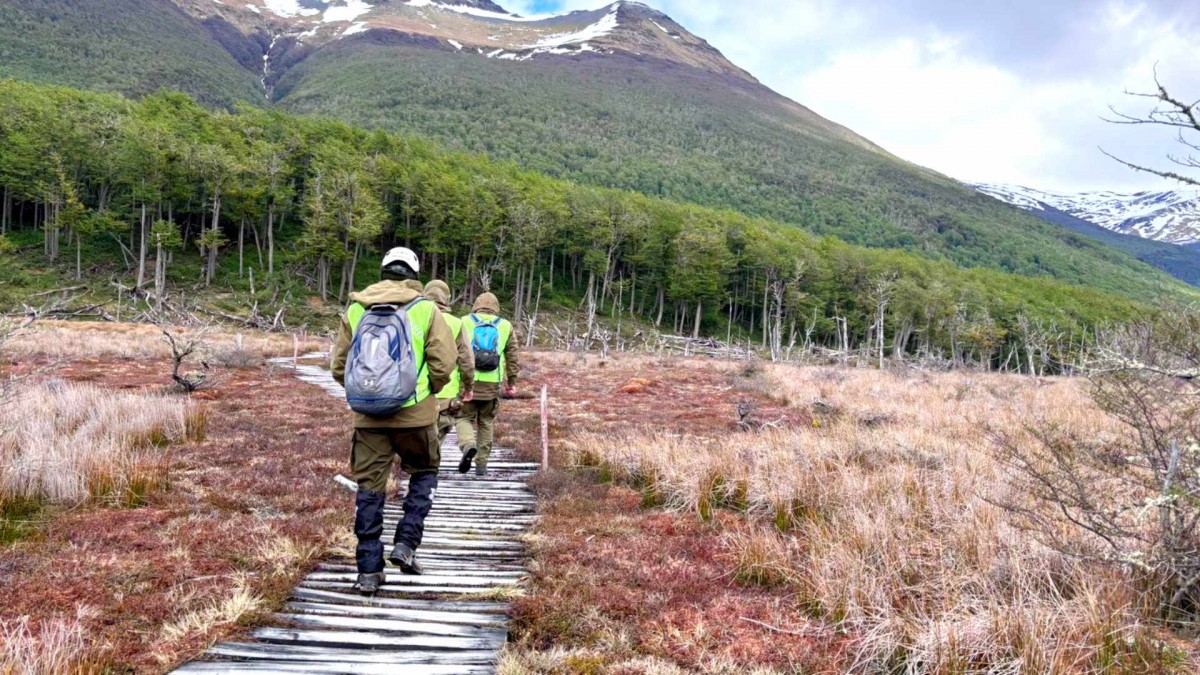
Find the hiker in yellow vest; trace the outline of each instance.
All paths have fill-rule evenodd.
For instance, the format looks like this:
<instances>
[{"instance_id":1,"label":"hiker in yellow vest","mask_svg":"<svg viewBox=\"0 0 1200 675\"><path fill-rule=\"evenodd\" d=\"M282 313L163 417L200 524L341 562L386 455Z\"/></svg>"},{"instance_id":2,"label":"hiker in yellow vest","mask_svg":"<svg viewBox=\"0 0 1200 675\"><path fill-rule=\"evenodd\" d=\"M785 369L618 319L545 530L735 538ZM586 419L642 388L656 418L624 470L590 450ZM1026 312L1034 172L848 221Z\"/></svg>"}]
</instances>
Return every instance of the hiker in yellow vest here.
<instances>
[{"instance_id":1,"label":"hiker in yellow vest","mask_svg":"<svg viewBox=\"0 0 1200 675\"><path fill-rule=\"evenodd\" d=\"M493 293L482 293L476 301L471 314L463 318L462 331L474 352L475 377L473 401L464 402L457 423L458 439L462 457L459 467L459 473L468 473L474 459L476 475L486 476L488 460L493 446L495 418L498 412L502 385L506 395L513 396L519 372L518 351L519 346L511 322L499 317L499 301Z\"/></svg>"},{"instance_id":2,"label":"hiker in yellow vest","mask_svg":"<svg viewBox=\"0 0 1200 675\"><path fill-rule=\"evenodd\" d=\"M461 410L462 402L472 401L475 369L473 356L469 342L462 330L462 319L450 314L450 288L443 280L432 280L425 287L425 297L434 302L442 313L456 340L458 351L457 367L452 375L449 383L436 395L439 405L438 430L439 444L444 441L446 436L454 426L457 417Z\"/></svg>"},{"instance_id":3,"label":"hiker in yellow vest","mask_svg":"<svg viewBox=\"0 0 1200 675\"><path fill-rule=\"evenodd\" d=\"M404 502L404 517L397 527L389 560L405 574L421 574L421 568L416 559L416 551L422 540L425 519L431 508L438 481L440 452L436 424L439 410L434 394L449 382L458 357L453 335L436 305L422 297L423 287L417 279L419 260L414 252L404 247L389 250L382 263L381 281L350 297L351 303L343 319L331 357L331 371L334 379L345 386L349 358L356 330L373 309L404 308L411 328L411 347L417 369L415 395L396 413L387 417L374 417L356 412L353 421L354 432L350 460L351 470L358 485L354 531L357 537L356 561L359 574L355 586L364 596L376 593L385 580L383 542L385 495L394 457L399 455L403 470L411 476Z\"/></svg>"}]
</instances>

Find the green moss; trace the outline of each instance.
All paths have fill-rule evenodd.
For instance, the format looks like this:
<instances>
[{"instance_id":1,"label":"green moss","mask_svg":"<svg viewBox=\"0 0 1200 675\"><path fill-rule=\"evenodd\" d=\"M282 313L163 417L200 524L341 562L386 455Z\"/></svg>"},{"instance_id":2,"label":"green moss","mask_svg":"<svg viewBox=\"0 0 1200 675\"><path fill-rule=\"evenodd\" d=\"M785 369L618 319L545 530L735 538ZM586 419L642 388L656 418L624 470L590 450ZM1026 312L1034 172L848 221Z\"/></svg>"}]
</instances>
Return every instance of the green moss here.
<instances>
[{"instance_id":1,"label":"green moss","mask_svg":"<svg viewBox=\"0 0 1200 675\"><path fill-rule=\"evenodd\" d=\"M39 498L31 497L0 498L0 546L4 546L33 536L37 534L46 509L44 501Z\"/></svg>"}]
</instances>

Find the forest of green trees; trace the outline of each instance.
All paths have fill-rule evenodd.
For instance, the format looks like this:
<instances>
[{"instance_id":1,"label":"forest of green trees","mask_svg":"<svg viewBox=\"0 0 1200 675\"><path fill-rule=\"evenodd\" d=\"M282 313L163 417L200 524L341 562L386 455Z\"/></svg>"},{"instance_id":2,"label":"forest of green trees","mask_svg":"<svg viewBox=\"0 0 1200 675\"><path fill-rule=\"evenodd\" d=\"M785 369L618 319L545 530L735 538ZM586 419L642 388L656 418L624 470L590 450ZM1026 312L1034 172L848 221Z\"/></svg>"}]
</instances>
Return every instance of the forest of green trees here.
<instances>
[{"instance_id":1,"label":"forest of green trees","mask_svg":"<svg viewBox=\"0 0 1200 675\"><path fill-rule=\"evenodd\" d=\"M47 265L78 280L100 275L132 288L148 310L174 297L248 285L254 302L269 305L283 285L332 304L344 302L350 290L373 279L380 249L408 244L422 253L425 275L445 278L468 296L487 286L499 293L519 320L542 294L589 316L626 314L677 332L750 335L778 354L792 342L883 350L889 355L924 354L991 365L1045 361L1105 323L1127 319L1144 310L1136 299L1053 281L930 261L903 252L859 247L744 215L554 180L476 155L449 153L428 141L266 110L209 111L182 94L159 93L137 102L113 96L5 80L0 85L0 239L11 292L22 285L22 266Z\"/></svg>"}]
</instances>

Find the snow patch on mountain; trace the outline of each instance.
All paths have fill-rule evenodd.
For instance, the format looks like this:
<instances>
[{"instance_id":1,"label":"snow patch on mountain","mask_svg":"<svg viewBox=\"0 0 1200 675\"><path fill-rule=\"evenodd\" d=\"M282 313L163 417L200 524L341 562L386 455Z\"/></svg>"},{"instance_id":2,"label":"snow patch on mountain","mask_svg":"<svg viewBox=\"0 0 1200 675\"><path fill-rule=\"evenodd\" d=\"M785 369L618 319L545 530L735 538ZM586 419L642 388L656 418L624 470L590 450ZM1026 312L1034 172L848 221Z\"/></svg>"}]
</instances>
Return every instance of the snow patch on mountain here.
<instances>
[{"instance_id":1,"label":"snow patch on mountain","mask_svg":"<svg viewBox=\"0 0 1200 675\"><path fill-rule=\"evenodd\" d=\"M1030 211L1058 210L1117 232L1175 244L1184 245L1200 242L1200 191L1186 190L1155 192L1122 193L1107 191L1086 192L1074 194L1043 191L1021 186L986 184L978 184L971 186L985 194Z\"/></svg>"},{"instance_id":2,"label":"snow patch on mountain","mask_svg":"<svg viewBox=\"0 0 1200 675\"><path fill-rule=\"evenodd\" d=\"M326 23L339 22L353 22L359 17L371 11L372 6L361 0L348 0L344 6L332 6L326 9L322 20Z\"/></svg>"},{"instance_id":3,"label":"snow patch on mountain","mask_svg":"<svg viewBox=\"0 0 1200 675\"><path fill-rule=\"evenodd\" d=\"M298 0L264 0L263 4L266 9L277 16L284 18L293 18L303 16L314 16L320 13L321 10L302 7Z\"/></svg>"},{"instance_id":4,"label":"snow patch on mountain","mask_svg":"<svg viewBox=\"0 0 1200 675\"><path fill-rule=\"evenodd\" d=\"M598 21L577 32L555 34L544 37L529 47L533 49L562 47L566 45L585 43L590 40L605 36L609 34L618 27L618 5L613 5L610 12Z\"/></svg>"},{"instance_id":5,"label":"snow patch on mountain","mask_svg":"<svg viewBox=\"0 0 1200 675\"><path fill-rule=\"evenodd\" d=\"M521 16L504 13L500 13L469 6L439 3L432 0L408 0L406 4L413 7L429 7L483 18L515 22L534 22L541 21L555 17L557 15L543 15Z\"/></svg>"}]
</instances>

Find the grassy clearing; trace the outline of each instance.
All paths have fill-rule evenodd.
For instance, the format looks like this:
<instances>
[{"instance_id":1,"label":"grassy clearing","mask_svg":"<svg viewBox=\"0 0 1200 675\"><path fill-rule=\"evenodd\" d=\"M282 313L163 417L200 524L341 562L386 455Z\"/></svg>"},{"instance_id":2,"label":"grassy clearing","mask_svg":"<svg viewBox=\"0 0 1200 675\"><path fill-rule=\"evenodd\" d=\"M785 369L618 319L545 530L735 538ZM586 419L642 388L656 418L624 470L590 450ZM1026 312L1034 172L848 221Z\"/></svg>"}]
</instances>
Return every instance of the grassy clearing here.
<instances>
[{"instance_id":1,"label":"grassy clearing","mask_svg":"<svg viewBox=\"0 0 1200 675\"><path fill-rule=\"evenodd\" d=\"M159 328L149 324L91 322L40 321L14 337L4 350L13 358L46 358L54 360L95 359L150 359L169 358L171 354ZM216 366L241 367L261 365L265 359L293 355L293 337L289 334L276 334L253 331L239 331L223 328L210 331L206 338L206 358L211 358ZM301 353L328 349L328 342L314 336L306 336L299 343ZM171 327L172 332L183 337L195 329Z\"/></svg>"},{"instance_id":2,"label":"grassy clearing","mask_svg":"<svg viewBox=\"0 0 1200 675\"><path fill-rule=\"evenodd\" d=\"M158 385L168 386L169 359L135 351L143 341L158 350L158 336L151 327L140 328L62 323L63 358L48 356L36 346L14 358L16 374L37 373L21 383L19 428L41 430L34 438L62 435L61 443L32 449L55 460L34 462L24 440L20 446L24 483L70 486L75 498L59 503L47 496L8 501L25 531L0 548L0 584L8 601L0 604L0 624L10 629L23 620L31 637L66 619L77 620L86 646L75 667L50 667L46 672L165 672L219 640L228 639L283 605L288 593L337 532L348 531L346 494L328 479L345 465L346 412L330 404L327 394L271 367L229 367L218 387L191 398L157 395ZM63 456L81 462L100 450L130 459L108 463L120 469L141 465L145 472L91 472L87 464L58 462ZM27 640L23 661L61 662L56 644ZM78 398L60 412L52 396L70 394ZM292 337L284 334L276 349L290 356ZM75 328L83 335L83 347L70 351ZM16 430L5 437L7 453L20 437ZM96 508L92 505L142 504L142 508ZM30 671L0 664L0 673ZM258 336L247 331L244 342L249 349ZM64 560L88 560L86 565L63 565ZM0 456L0 470L9 470L7 456ZM66 451L71 444L81 447L77 457Z\"/></svg>"},{"instance_id":3,"label":"grassy clearing","mask_svg":"<svg viewBox=\"0 0 1200 675\"><path fill-rule=\"evenodd\" d=\"M30 505L42 502L77 504L91 501L122 506L141 506L148 494L166 485L169 455L165 448L175 443L202 440L207 419L202 404L182 398L147 394L110 391L89 385L51 381L23 388L5 408L6 427L0 438L0 504L6 512L30 511Z\"/></svg>"},{"instance_id":4,"label":"grassy clearing","mask_svg":"<svg viewBox=\"0 0 1200 675\"><path fill-rule=\"evenodd\" d=\"M1193 649L1160 628L1133 572L1120 566L1081 562L1045 547L1021 528L1017 515L996 505L1025 499L997 457L991 432L1022 436L1030 428L1051 428L1105 442L1128 432L1094 405L1079 381L972 374L934 374L765 366L756 373L725 365L728 404L743 395L784 404L790 413L783 424L751 433L705 427L690 433L671 428L670 418L605 434L601 425L585 425L564 444L570 462L634 491L642 506L659 506L703 524L698 536L720 550L721 579L783 599L787 607L771 624L816 642L804 669L862 672L1191 672ZM611 545L618 555L636 556L646 532L632 528ZM588 548L596 542L562 535L557 553L576 566L568 547ZM522 650L516 662L537 672L560 672L534 666L534 652L546 657L544 633L541 648ZM618 612L607 608L600 624L611 634L623 624ZM711 637L691 640L701 647L720 643ZM636 652L660 653L643 639ZM749 656L738 662L746 669L759 663ZM703 669L702 659L675 662ZM1063 529L1061 537L1080 537L1077 531ZM532 619L533 630L554 631ZM568 631L586 622L581 614Z\"/></svg>"}]
</instances>

